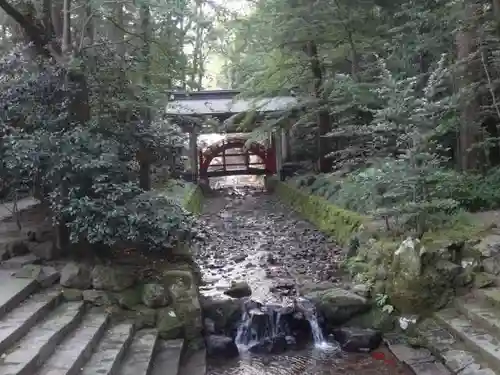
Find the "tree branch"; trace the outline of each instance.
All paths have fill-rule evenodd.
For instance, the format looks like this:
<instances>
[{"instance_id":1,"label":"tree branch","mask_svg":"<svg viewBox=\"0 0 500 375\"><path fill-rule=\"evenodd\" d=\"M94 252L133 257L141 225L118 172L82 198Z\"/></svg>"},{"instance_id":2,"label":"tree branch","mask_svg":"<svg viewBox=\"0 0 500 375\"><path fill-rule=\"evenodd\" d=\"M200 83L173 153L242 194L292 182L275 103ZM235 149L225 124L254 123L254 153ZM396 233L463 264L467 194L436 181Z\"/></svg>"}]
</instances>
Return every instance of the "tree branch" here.
<instances>
[{"instance_id":1,"label":"tree branch","mask_svg":"<svg viewBox=\"0 0 500 375\"><path fill-rule=\"evenodd\" d=\"M50 40L47 40L45 30L38 25L36 25L32 19L30 19L17 10L6 0L0 0L0 7L22 27L31 41L33 42L39 51L41 53L47 56L51 56L50 55L49 51L45 48Z\"/></svg>"}]
</instances>

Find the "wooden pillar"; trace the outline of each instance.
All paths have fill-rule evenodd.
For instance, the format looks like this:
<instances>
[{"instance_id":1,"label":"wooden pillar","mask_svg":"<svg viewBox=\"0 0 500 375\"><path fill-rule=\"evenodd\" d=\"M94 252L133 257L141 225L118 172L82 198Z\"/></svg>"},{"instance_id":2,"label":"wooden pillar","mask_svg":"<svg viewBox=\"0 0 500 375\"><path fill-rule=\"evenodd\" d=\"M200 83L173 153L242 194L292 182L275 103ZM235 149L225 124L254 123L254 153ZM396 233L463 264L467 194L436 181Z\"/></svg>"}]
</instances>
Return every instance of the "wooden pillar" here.
<instances>
[{"instance_id":1,"label":"wooden pillar","mask_svg":"<svg viewBox=\"0 0 500 375\"><path fill-rule=\"evenodd\" d=\"M288 145L288 131L284 129L281 129L281 137L282 161L284 162L288 161L289 154Z\"/></svg>"},{"instance_id":2,"label":"wooden pillar","mask_svg":"<svg viewBox=\"0 0 500 375\"><path fill-rule=\"evenodd\" d=\"M277 131L273 133L274 138L275 142L274 143L275 147L276 163L277 174L280 180L280 181L284 181L283 168L283 160L282 139L282 131L283 130L279 129Z\"/></svg>"},{"instance_id":3,"label":"wooden pillar","mask_svg":"<svg viewBox=\"0 0 500 375\"><path fill-rule=\"evenodd\" d=\"M197 135L197 131L196 127L193 126L192 130L191 130L189 139L190 151L189 155L191 168L192 180L193 184L198 182L198 158Z\"/></svg>"}]
</instances>

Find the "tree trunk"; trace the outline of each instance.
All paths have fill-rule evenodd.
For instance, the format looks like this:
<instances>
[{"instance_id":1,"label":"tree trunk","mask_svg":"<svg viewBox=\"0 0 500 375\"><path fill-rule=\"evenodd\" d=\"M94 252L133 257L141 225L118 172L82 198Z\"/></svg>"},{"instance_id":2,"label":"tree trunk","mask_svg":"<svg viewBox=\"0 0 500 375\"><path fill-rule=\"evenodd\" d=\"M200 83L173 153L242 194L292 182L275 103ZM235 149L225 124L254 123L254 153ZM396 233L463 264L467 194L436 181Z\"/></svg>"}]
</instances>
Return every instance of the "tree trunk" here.
<instances>
[{"instance_id":1,"label":"tree trunk","mask_svg":"<svg viewBox=\"0 0 500 375\"><path fill-rule=\"evenodd\" d=\"M478 142L481 142L483 138L480 124L478 123L479 117L479 105L476 91L472 92L463 99L461 120L459 132L459 166L461 170L466 171L481 169L484 159L483 148L477 147ZM466 3L465 8L465 22L461 29L457 34L456 40L457 48L457 56L461 62L462 73L460 79L460 86L464 88L468 87L478 80L481 69L479 56L477 55L478 51L476 25L474 19L478 8L476 5Z\"/></svg>"},{"instance_id":2,"label":"tree trunk","mask_svg":"<svg viewBox=\"0 0 500 375\"><path fill-rule=\"evenodd\" d=\"M325 158L329 151L329 142L325 135L330 132L331 126L330 116L327 110L320 108L318 112L318 131L317 135L318 153L318 170L322 173L330 172L332 163L331 159ZM322 107L323 95L323 73L319 57L316 43L313 40L307 43L307 52L309 57L311 70L314 82L314 94Z\"/></svg>"},{"instance_id":3,"label":"tree trunk","mask_svg":"<svg viewBox=\"0 0 500 375\"><path fill-rule=\"evenodd\" d=\"M144 115L144 127L150 127L152 118L149 96L149 91L151 84L150 70L151 60L151 19L149 4L145 3L141 7L141 26L143 37L142 55L143 61L143 86L145 98ZM145 190L151 190L150 165L150 151L144 148L138 152L138 160L140 168L139 175L139 179L140 187Z\"/></svg>"}]
</instances>

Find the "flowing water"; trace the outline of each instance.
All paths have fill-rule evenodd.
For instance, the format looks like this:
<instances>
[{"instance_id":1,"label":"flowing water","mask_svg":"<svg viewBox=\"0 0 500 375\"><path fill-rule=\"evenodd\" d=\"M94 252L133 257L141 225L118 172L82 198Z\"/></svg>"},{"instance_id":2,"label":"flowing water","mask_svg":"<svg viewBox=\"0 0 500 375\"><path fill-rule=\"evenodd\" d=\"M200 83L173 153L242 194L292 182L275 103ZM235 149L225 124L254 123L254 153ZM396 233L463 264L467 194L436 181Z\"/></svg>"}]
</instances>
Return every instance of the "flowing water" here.
<instances>
[{"instance_id":1,"label":"flowing water","mask_svg":"<svg viewBox=\"0 0 500 375\"><path fill-rule=\"evenodd\" d=\"M206 296L223 296L223 292L234 281L246 281L251 286L253 299L259 301L258 306L252 305L243 311L242 317L237 329L235 341L240 351L239 358L232 360L223 359L209 363L208 375L382 375L411 374L410 370L400 365L391 354L382 348L374 354L349 354L341 351L337 343L324 335L311 302L298 297L296 284L326 282L341 286L345 281L339 266L342 250L262 190L254 187L228 188L228 181L217 181L216 186L223 189L208 201L205 210L206 227L214 231L211 238L212 243L200 250L198 259L206 284L201 291ZM309 344L294 346L290 326L290 315L285 312L287 305L300 303L309 327ZM248 350L255 344L264 340L272 349L273 354L257 354ZM238 182L253 184L256 182L239 178ZM286 351L279 349L286 347Z\"/></svg>"}]
</instances>

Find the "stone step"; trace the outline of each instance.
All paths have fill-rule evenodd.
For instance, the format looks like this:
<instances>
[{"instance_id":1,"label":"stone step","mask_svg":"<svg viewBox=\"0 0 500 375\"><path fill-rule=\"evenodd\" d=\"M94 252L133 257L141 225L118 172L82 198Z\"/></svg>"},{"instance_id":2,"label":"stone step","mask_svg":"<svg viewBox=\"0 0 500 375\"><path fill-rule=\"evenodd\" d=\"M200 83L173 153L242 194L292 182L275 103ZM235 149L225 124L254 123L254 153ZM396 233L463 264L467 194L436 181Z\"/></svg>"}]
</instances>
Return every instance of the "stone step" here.
<instances>
[{"instance_id":1,"label":"stone step","mask_svg":"<svg viewBox=\"0 0 500 375\"><path fill-rule=\"evenodd\" d=\"M109 321L109 314L102 312L89 312L83 319L80 325L62 341L52 356L47 360L42 368L37 373L37 375L75 375L79 374L81 369L91 356L105 332Z\"/></svg>"},{"instance_id":2,"label":"stone step","mask_svg":"<svg viewBox=\"0 0 500 375\"><path fill-rule=\"evenodd\" d=\"M206 369L206 350L204 349L198 351L194 353L185 360L183 358L183 362L179 369L178 375L205 375L207 370Z\"/></svg>"},{"instance_id":3,"label":"stone step","mask_svg":"<svg viewBox=\"0 0 500 375\"><path fill-rule=\"evenodd\" d=\"M105 334L98 346L94 348L94 352L88 362L83 367L81 375L114 375L118 369L120 364L123 359L125 354L131 343L134 333L134 327L132 323L121 323L111 327Z\"/></svg>"},{"instance_id":4,"label":"stone step","mask_svg":"<svg viewBox=\"0 0 500 375\"><path fill-rule=\"evenodd\" d=\"M458 311L469 319L474 323L500 338L500 310L480 300L472 299L459 298L455 300L455 306Z\"/></svg>"},{"instance_id":5,"label":"stone step","mask_svg":"<svg viewBox=\"0 0 500 375\"><path fill-rule=\"evenodd\" d=\"M487 288L485 289L479 289L475 291L474 290L474 295L479 299L490 305L492 307L496 308L500 310L500 288Z\"/></svg>"},{"instance_id":6,"label":"stone step","mask_svg":"<svg viewBox=\"0 0 500 375\"><path fill-rule=\"evenodd\" d=\"M37 281L33 279L24 279L14 278L12 275L12 271L6 270L0 270L0 285L2 285L2 293L0 293L0 319L15 308L29 296L40 288Z\"/></svg>"},{"instance_id":7,"label":"stone step","mask_svg":"<svg viewBox=\"0 0 500 375\"><path fill-rule=\"evenodd\" d=\"M120 366L120 370L116 373L119 375L149 375L152 367L152 361L155 350L158 337L158 331L151 329L145 329L137 332L127 352L124 360Z\"/></svg>"},{"instance_id":8,"label":"stone step","mask_svg":"<svg viewBox=\"0 0 500 375\"><path fill-rule=\"evenodd\" d=\"M31 328L45 317L49 312L55 308L61 299L61 294L60 290L52 289L32 296L20 305L12 310L0 320L0 354L4 353L19 340L28 333Z\"/></svg>"},{"instance_id":9,"label":"stone step","mask_svg":"<svg viewBox=\"0 0 500 375\"><path fill-rule=\"evenodd\" d=\"M418 333L425 341L430 352L443 363L452 373L464 375L500 375L495 373L478 354L472 352L466 348L462 340L461 340L451 333L434 319L430 318L419 324L418 329ZM425 354L425 349L415 349L420 351Z\"/></svg>"},{"instance_id":10,"label":"stone step","mask_svg":"<svg viewBox=\"0 0 500 375\"><path fill-rule=\"evenodd\" d=\"M3 359L0 363L0 374L5 375L33 375L36 371L53 353L60 342L72 331L78 326L84 313L84 304L81 302L69 302L61 305L47 317L47 319L37 324L8 352L4 355Z\"/></svg>"},{"instance_id":11,"label":"stone step","mask_svg":"<svg viewBox=\"0 0 500 375\"><path fill-rule=\"evenodd\" d=\"M478 326L466 317L453 308L448 308L435 313L435 317L439 323L448 329L452 335L461 339L465 345L471 352L476 353L481 357L490 368L496 369L500 369L500 339L491 334L491 330L487 330Z\"/></svg>"},{"instance_id":12,"label":"stone step","mask_svg":"<svg viewBox=\"0 0 500 375\"><path fill-rule=\"evenodd\" d=\"M150 375L178 375L180 359L184 343L184 340L180 339L175 340L159 340L154 358L153 367Z\"/></svg>"}]
</instances>

